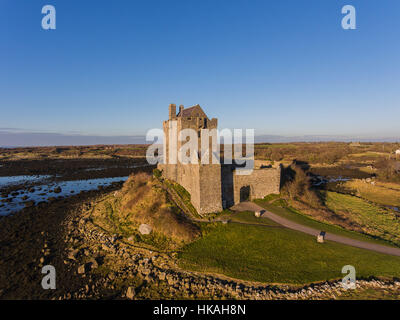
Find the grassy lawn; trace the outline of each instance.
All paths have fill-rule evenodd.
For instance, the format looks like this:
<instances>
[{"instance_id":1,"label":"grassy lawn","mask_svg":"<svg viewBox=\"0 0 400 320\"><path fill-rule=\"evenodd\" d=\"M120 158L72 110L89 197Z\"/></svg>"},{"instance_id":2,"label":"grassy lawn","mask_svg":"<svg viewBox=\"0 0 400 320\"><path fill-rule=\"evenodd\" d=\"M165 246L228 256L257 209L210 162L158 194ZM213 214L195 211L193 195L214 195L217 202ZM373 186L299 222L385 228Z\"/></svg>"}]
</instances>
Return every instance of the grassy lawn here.
<instances>
[{"instance_id":1,"label":"grassy lawn","mask_svg":"<svg viewBox=\"0 0 400 320\"><path fill-rule=\"evenodd\" d=\"M203 237L183 248L179 255L179 262L181 267L197 271L223 274L234 278L269 283L276 283L301 284L338 278L342 278L341 270L344 265L352 265L356 268L357 278L372 276L396 277L400 276L400 257L385 255L332 242L321 244L317 243L314 237L295 231L283 228L234 224L203 224Z\"/></svg>"},{"instance_id":2,"label":"grassy lawn","mask_svg":"<svg viewBox=\"0 0 400 320\"><path fill-rule=\"evenodd\" d=\"M254 216L254 212L247 211L243 211L245 212L234 213L226 217L228 218L233 222L237 222L244 223L261 225L272 226L279 226L279 224L271 220L263 218L258 218Z\"/></svg>"},{"instance_id":3,"label":"grassy lawn","mask_svg":"<svg viewBox=\"0 0 400 320\"><path fill-rule=\"evenodd\" d=\"M313 228L335 234L358 240L380 244L395 247L395 245L389 242L356 232L350 231L334 225L318 221L310 217L305 215L298 211L292 208L288 207L279 207L275 205L271 204L266 201L262 199L258 199L253 202L258 204L264 208L280 216L297 223Z\"/></svg>"}]
</instances>

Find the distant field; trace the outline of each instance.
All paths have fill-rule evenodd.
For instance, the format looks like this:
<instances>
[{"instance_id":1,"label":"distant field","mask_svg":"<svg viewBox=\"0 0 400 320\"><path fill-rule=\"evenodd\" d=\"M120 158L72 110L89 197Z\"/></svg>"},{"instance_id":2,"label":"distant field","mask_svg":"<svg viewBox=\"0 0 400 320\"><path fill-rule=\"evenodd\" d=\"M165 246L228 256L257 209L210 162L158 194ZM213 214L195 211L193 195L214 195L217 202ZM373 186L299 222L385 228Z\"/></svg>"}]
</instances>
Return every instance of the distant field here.
<instances>
[{"instance_id":1,"label":"distant field","mask_svg":"<svg viewBox=\"0 0 400 320\"><path fill-rule=\"evenodd\" d=\"M385 255L331 242L321 244L317 243L314 237L290 229L262 226L233 224L225 224L203 225L203 237L185 247L179 255L179 263L181 267L197 271L222 274L235 278L270 283L304 284L312 282L338 278L342 278L341 270L344 265L352 265L356 268L357 278L373 276L396 277L400 276L400 257Z\"/></svg>"},{"instance_id":2,"label":"distant field","mask_svg":"<svg viewBox=\"0 0 400 320\"><path fill-rule=\"evenodd\" d=\"M400 148L400 143L362 143L355 146L350 143L338 142L295 142L290 143L257 143L254 147L256 159L276 161L290 162L295 159L312 164L339 164L344 161L363 161L368 158L374 161L383 158L387 159L391 153ZM62 158L88 158L93 157L98 158L129 157L145 157L148 145L140 144L133 144L131 145L103 145L81 146L61 146L39 147L0 148L0 159L13 160L23 159ZM223 149L223 145L221 145L221 152Z\"/></svg>"},{"instance_id":3,"label":"distant field","mask_svg":"<svg viewBox=\"0 0 400 320\"><path fill-rule=\"evenodd\" d=\"M294 144L289 144L291 143L285 144L281 144L276 143L272 144L256 144L255 147L258 148L296 148L299 147Z\"/></svg>"},{"instance_id":4,"label":"distant field","mask_svg":"<svg viewBox=\"0 0 400 320\"><path fill-rule=\"evenodd\" d=\"M349 218L353 221L362 226L363 230L368 234L379 237L397 244L400 244L400 223L393 210L391 210L377 206L362 199L349 195L340 194L335 192L326 192L326 198L325 203L327 208L338 214L341 214Z\"/></svg>"},{"instance_id":5,"label":"distant field","mask_svg":"<svg viewBox=\"0 0 400 320\"><path fill-rule=\"evenodd\" d=\"M342 183L342 188L353 190L359 193L362 198L369 200L382 205L395 206L400 206L400 185L391 183L376 182L374 186L370 183L363 182L362 180L353 180Z\"/></svg>"},{"instance_id":6,"label":"distant field","mask_svg":"<svg viewBox=\"0 0 400 320\"><path fill-rule=\"evenodd\" d=\"M387 153L377 152L365 152L361 153L357 153L351 154L351 157L379 157L387 155Z\"/></svg>"},{"instance_id":7,"label":"distant field","mask_svg":"<svg viewBox=\"0 0 400 320\"><path fill-rule=\"evenodd\" d=\"M310 172L311 172L316 175L328 177L334 177L357 178L361 179L363 178L367 178L371 177L371 173L370 172L366 172L361 168L350 168L339 165L335 166L317 166L311 167Z\"/></svg>"},{"instance_id":8,"label":"distant field","mask_svg":"<svg viewBox=\"0 0 400 320\"><path fill-rule=\"evenodd\" d=\"M135 144L137 145L105 145L83 146L76 146L32 147L4 148L0 148L0 160L40 159L69 159L84 158L107 159L130 158L145 157L148 145Z\"/></svg>"}]
</instances>

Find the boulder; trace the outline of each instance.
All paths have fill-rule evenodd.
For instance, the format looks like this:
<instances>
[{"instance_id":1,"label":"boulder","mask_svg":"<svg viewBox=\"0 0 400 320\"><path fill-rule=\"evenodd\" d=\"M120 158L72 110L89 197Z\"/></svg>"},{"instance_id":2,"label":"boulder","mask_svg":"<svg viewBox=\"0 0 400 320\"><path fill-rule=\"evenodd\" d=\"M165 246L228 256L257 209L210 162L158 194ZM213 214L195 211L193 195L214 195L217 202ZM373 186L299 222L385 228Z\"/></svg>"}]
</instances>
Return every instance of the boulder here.
<instances>
[{"instance_id":1,"label":"boulder","mask_svg":"<svg viewBox=\"0 0 400 320\"><path fill-rule=\"evenodd\" d=\"M159 280L164 281L166 277L166 273L164 272L160 272L158 275Z\"/></svg>"},{"instance_id":2,"label":"boulder","mask_svg":"<svg viewBox=\"0 0 400 320\"><path fill-rule=\"evenodd\" d=\"M24 203L25 207L31 207L35 205L35 203L32 199L31 201L28 201Z\"/></svg>"},{"instance_id":3,"label":"boulder","mask_svg":"<svg viewBox=\"0 0 400 320\"><path fill-rule=\"evenodd\" d=\"M77 256L79 252L79 249L74 249L76 250L71 250L68 255L68 259L72 260L76 260Z\"/></svg>"},{"instance_id":4,"label":"boulder","mask_svg":"<svg viewBox=\"0 0 400 320\"><path fill-rule=\"evenodd\" d=\"M133 287L128 287L127 292L126 290L126 295L127 299L133 300L132 299L134 298L135 294L135 288Z\"/></svg>"},{"instance_id":5,"label":"boulder","mask_svg":"<svg viewBox=\"0 0 400 320\"><path fill-rule=\"evenodd\" d=\"M93 258L92 257L89 261L90 266L92 270L98 268L99 265L98 264L97 260Z\"/></svg>"},{"instance_id":6,"label":"boulder","mask_svg":"<svg viewBox=\"0 0 400 320\"><path fill-rule=\"evenodd\" d=\"M142 234L146 235L151 233L152 231L152 227L150 225L146 224L141 224L139 227L139 232Z\"/></svg>"},{"instance_id":7,"label":"boulder","mask_svg":"<svg viewBox=\"0 0 400 320\"><path fill-rule=\"evenodd\" d=\"M86 271L86 266L87 265L83 264L79 266L77 271L79 275L80 274L84 274Z\"/></svg>"}]
</instances>

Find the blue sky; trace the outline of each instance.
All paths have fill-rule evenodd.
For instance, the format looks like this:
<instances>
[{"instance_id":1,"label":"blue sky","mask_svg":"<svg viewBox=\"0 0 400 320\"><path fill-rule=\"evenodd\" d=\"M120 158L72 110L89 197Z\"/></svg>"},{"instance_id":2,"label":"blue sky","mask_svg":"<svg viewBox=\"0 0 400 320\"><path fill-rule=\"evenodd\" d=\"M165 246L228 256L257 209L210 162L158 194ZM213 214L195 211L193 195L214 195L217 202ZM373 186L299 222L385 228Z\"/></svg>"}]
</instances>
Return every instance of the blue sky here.
<instances>
[{"instance_id":1,"label":"blue sky","mask_svg":"<svg viewBox=\"0 0 400 320\"><path fill-rule=\"evenodd\" d=\"M337 135L400 136L400 2L396 0L283 0L277 1L259 0L140 1L14 0L0 0L0 129L6 132L10 128L30 132L99 135L141 135L151 128L159 127L168 114L168 103L188 105L200 104L209 116L219 118L219 128L256 128L256 134L289 135ZM341 7L352 4L357 10L357 30L341 29ZM46 3L56 7L57 30L41 29L41 9Z\"/></svg>"}]
</instances>

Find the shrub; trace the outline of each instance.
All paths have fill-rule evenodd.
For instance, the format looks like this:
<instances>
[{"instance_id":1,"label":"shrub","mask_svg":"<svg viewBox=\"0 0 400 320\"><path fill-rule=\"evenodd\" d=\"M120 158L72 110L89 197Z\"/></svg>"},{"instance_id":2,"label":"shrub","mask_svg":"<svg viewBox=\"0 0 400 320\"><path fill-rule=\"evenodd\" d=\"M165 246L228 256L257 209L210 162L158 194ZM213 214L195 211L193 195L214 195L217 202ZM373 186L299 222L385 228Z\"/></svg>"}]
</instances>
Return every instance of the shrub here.
<instances>
[{"instance_id":1,"label":"shrub","mask_svg":"<svg viewBox=\"0 0 400 320\"><path fill-rule=\"evenodd\" d=\"M289 167L284 170L286 176L285 176L284 180L285 182L282 189L282 194L286 197L292 200L298 200L303 202L309 205L314 208L319 208L321 205L321 201L315 191L312 187L309 177L304 169L300 166L294 162Z\"/></svg>"}]
</instances>

